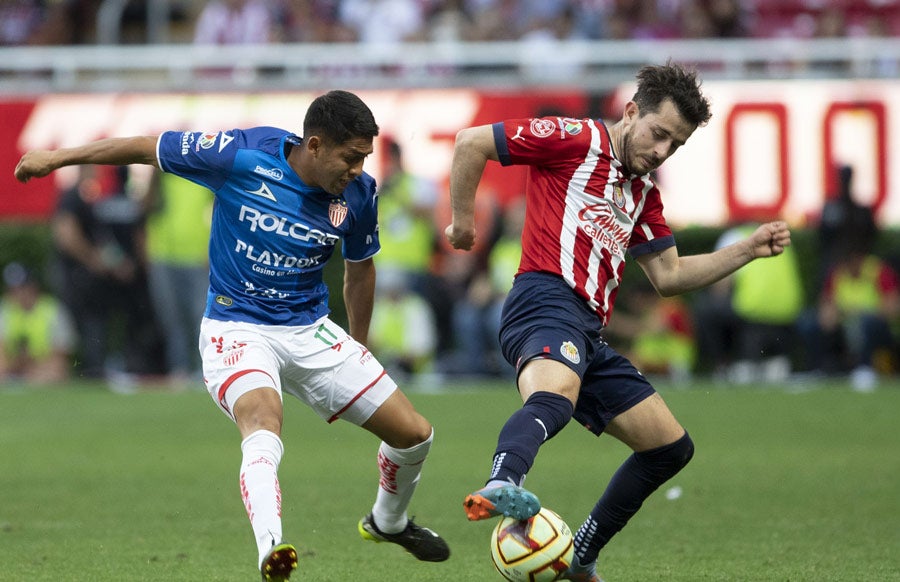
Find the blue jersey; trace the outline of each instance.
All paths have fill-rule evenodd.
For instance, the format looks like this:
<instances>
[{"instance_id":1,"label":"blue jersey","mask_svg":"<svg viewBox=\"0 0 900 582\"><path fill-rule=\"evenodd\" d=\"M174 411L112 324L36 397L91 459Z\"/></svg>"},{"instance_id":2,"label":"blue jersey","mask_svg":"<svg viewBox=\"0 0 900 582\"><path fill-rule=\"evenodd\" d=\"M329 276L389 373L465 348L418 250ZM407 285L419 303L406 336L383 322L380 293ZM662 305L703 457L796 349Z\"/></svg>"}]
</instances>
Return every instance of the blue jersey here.
<instances>
[{"instance_id":1,"label":"blue jersey","mask_svg":"<svg viewBox=\"0 0 900 582\"><path fill-rule=\"evenodd\" d=\"M349 184L340 196L305 184L286 161L285 147L300 146L302 139L280 128L260 127L214 133L190 132L165 132L158 138L157 153L160 168L207 187L215 193L209 249L210 285L205 316L217 320L247 322L268 325L308 325L329 313L328 289L323 280L323 268L340 240L344 259L355 261L367 259L379 251L375 179L364 173Z\"/></svg>"}]
</instances>

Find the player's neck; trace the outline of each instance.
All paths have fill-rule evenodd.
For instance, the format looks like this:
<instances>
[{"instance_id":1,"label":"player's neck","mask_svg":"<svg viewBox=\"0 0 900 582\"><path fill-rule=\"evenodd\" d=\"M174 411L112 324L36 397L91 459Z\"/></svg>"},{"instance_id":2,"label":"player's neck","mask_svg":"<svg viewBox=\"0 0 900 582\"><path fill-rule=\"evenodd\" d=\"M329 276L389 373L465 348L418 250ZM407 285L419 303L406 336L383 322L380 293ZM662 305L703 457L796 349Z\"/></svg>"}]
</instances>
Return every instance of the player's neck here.
<instances>
[{"instance_id":1,"label":"player's neck","mask_svg":"<svg viewBox=\"0 0 900 582\"><path fill-rule=\"evenodd\" d=\"M621 141L622 135L622 120L609 127L610 144L612 149L612 153L615 158L622 161L621 155L623 150Z\"/></svg>"}]
</instances>

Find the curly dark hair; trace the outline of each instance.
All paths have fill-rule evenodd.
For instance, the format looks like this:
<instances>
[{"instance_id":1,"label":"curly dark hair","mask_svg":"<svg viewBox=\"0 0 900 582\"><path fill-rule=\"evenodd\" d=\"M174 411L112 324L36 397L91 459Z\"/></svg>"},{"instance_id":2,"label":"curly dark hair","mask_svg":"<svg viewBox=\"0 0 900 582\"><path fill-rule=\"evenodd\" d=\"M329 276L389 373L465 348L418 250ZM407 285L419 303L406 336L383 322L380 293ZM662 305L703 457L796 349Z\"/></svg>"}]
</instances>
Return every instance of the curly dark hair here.
<instances>
[{"instance_id":1,"label":"curly dark hair","mask_svg":"<svg viewBox=\"0 0 900 582\"><path fill-rule=\"evenodd\" d=\"M710 103L700 90L701 82L695 70L688 70L670 60L664 65L652 65L641 68L637 74L638 88L632 100L638 105L641 115L658 112L660 105L667 99L671 99L685 120L696 126L704 126L711 117Z\"/></svg>"},{"instance_id":2,"label":"curly dark hair","mask_svg":"<svg viewBox=\"0 0 900 582\"><path fill-rule=\"evenodd\" d=\"M353 138L373 138L379 134L379 128L369 107L355 94L340 90L333 90L316 98L308 108L303 124L304 136L316 135L336 144L342 144Z\"/></svg>"}]
</instances>

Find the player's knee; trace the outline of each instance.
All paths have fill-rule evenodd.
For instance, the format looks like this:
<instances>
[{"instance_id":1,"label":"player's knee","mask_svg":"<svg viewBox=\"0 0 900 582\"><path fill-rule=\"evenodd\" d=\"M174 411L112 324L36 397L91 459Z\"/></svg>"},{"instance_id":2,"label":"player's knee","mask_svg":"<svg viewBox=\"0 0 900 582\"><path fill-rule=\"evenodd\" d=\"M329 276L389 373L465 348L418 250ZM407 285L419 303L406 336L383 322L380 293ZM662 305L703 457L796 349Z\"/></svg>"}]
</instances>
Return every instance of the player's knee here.
<instances>
[{"instance_id":1,"label":"player's knee","mask_svg":"<svg viewBox=\"0 0 900 582\"><path fill-rule=\"evenodd\" d=\"M660 483L674 476L690 462L694 453L694 443L686 431L683 436L672 443L655 449L635 453L635 457L648 472L652 474L652 478Z\"/></svg>"},{"instance_id":2,"label":"player's knee","mask_svg":"<svg viewBox=\"0 0 900 582\"><path fill-rule=\"evenodd\" d=\"M676 472L679 471L689 463L693 457L695 448L694 447L694 443L689 434L687 432L677 441L673 444L674 446L672 456L674 466L677 466Z\"/></svg>"}]
</instances>

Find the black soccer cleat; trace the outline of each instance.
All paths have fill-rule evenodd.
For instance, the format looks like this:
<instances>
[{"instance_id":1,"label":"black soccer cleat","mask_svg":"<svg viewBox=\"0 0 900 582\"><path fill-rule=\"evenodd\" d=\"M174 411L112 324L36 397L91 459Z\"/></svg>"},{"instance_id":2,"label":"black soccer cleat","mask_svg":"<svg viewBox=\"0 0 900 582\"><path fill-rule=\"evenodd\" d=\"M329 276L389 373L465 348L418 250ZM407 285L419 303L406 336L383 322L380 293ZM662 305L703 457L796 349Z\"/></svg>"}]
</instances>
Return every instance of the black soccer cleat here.
<instances>
[{"instance_id":1,"label":"black soccer cleat","mask_svg":"<svg viewBox=\"0 0 900 582\"><path fill-rule=\"evenodd\" d=\"M395 534L382 533L375 524L371 513L360 520L358 527L359 533L364 539L378 543L387 542L398 544L419 560L433 562L439 562L447 560L450 554L449 546L439 535L427 528L418 526L410 519L403 531Z\"/></svg>"}]
</instances>

